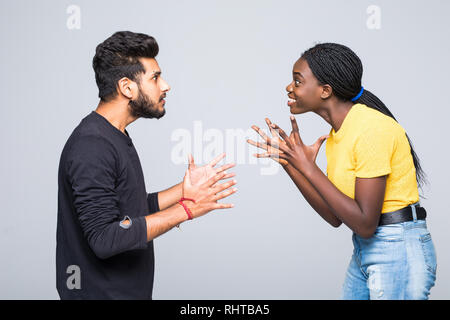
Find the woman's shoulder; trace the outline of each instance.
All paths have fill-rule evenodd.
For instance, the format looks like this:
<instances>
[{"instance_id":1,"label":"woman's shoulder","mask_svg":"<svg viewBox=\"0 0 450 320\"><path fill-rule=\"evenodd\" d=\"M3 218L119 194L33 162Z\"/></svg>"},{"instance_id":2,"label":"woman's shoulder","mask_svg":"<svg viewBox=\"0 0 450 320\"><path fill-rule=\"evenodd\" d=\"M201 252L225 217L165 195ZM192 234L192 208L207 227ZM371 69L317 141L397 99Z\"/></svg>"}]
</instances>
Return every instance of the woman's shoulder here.
<instances>
[{"instance_id":1,"label":"woman's shoulder","mask_svg":"<svg viewBox=\"0 0 450 320\"><path fill-rule=\"evenodd\" d=\"M355 111L356 111L359 124L360 131L384 132L385 133L389 132L393 134L396 133L400 133L405 132L403 128L396 120L389 116L383 113L364 104L357 104Z\"/></svg>"}]
</instances>

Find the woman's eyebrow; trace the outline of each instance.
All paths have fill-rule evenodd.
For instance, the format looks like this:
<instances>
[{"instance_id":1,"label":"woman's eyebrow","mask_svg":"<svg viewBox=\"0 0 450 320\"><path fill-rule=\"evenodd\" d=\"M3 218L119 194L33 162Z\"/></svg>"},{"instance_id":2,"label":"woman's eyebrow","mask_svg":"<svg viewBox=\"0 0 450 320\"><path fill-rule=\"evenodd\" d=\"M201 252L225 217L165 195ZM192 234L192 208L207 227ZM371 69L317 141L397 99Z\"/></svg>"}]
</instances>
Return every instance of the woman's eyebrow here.
<instances>
[{"instance_id":1,"label":"woman's eyebrow","mask_svg":"<svg viewBox=\"0 0 450 320\"><path fill-rule=\"evenodd\" d=\"M299 72L293 72L294 75L299 75L300 77L304 78L302 74Z\"/></svg>"}]
</instances>

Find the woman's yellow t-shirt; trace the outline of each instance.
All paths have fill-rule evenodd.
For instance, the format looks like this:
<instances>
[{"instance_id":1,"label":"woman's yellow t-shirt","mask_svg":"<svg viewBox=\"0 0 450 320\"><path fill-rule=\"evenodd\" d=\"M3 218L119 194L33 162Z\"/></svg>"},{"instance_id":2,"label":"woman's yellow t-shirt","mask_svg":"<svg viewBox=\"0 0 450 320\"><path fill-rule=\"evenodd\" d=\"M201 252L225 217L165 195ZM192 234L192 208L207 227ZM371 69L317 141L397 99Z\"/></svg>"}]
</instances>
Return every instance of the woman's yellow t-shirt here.
<instances>
[{"instance_id":1,"label":"woman's yellow t-shirt","mask_svg":"<svg viewBox=\"0 0 450 320\"><path fill-rule=\"evenodd\" d=\"M404 129L392 118L363 104L354 104L337 132L332 128L326 143L327 171L328 178L341 192L354 199L356 177L369 178L387 175L386 189L382 213L394 211L419 201L419 197L416 178L416 172L408 141Z\"/></svg>"}]
</instances>

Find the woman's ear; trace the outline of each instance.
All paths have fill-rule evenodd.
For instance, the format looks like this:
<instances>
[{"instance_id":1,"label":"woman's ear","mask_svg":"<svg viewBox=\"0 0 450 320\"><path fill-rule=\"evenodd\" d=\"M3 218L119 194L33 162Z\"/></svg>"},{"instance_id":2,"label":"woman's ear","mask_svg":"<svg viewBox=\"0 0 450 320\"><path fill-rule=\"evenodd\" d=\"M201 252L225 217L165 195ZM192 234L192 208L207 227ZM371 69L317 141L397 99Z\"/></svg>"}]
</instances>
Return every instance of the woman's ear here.
<instances>
[{"instance_id":1,"label":"woman's ear","mask_svg":"<svg viewBox=\"0 0 450 320\"><path fill-rule=\"evenodd\" d=\"M120 93L124 96L129 99L132 99L136 90L136 86L137 87L135 82L126 77L122 77L118 82L118 89Z\"/></svg>"},{"instance_id":2,"label":"woman's ear","mask_svg":"<svg viewBox=\"0 0 450 320\"><path fill-rule=\"evenodd\" d=\"M324 85L322 85L321 99L328 99L332 94L332 87L330 85L326 84Z\"/></svg>"}]
</instances>

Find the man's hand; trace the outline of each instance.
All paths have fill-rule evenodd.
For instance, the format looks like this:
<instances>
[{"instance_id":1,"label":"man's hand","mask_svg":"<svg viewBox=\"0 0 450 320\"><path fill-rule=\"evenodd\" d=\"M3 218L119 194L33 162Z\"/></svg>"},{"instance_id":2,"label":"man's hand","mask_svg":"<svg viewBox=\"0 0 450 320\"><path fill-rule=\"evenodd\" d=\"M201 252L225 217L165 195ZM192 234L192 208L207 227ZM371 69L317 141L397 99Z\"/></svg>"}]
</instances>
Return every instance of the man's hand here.
<instances>
[{"instance_id":1,"label":"man's hand","mask_svg":"<svg viewBox=\"0 0 450 320\"><path fill-rule=\"evenodd\" d=\"M227 172L224 170L230 169L236 165L233 163L224 165L218 168L214 168L217 164L219 162L224 158L226 154L224 153L215 158L208 164L201 167L197 167L194 162L193 156L190 153L189 158L189 163L188 170L190 171L190 175L191 183L194 185L202 184L218 173ZM236 174L232 173L233 174L227 174L221 179L227 179L232 177Z\"/></svg>"},{"instance_id":2,"label":"man's hand","mask_svg":"<svg viewBox=\"0 0 450 320\"><path fill-rule=\"evenodd\" d=\"M235 179L224 183L218 184L220 180L224 179L227 174L223 172L216 173L203 183L199 183L198 180L196 185L192 185L192 180L190 174L190 170L188 169L183 181L183 196L186 198L194 199L195 203L188 201L183 202L190 210L192 212L193 218L199 217L213 210L229 208L233 207L233 204L228 204L218 203L217 201L227 197L236 192L237 188L229 188L237 183Z\"/></svg>"}]
</instances>

